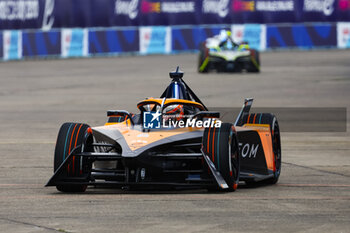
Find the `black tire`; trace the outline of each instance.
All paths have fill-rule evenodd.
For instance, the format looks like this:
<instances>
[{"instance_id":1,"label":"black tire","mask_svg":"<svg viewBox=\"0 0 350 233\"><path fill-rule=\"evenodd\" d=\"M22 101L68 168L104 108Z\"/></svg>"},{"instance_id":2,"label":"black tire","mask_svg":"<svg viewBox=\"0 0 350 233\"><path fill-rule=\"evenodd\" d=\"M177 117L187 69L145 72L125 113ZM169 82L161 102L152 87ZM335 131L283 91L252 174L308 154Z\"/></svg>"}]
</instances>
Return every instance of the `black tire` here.
<instances>
[{"instance_id":1,"label":"black tire","mask_svg":"<svg viewBox=\"0 0 350 233\"><path fill-rule=\"evenodd\" d=\"M245 123L266 124L270 125L270 128L272 140L274 156L274 165L275 169L274 173L274 177L268 180L267 179L267 183L273 184L277 183L281 172L281 168L282 154L281 147L280 132L279 125L277 119L274 114L270 113L252 113L247 116L243 121Z\"/></svg>"},{"instance_id":2,"label":"black tire","mask_svg":"<svg viewBox=\"0 0 350 233\"><path fill-rule=\"evenodd\" d=\"M252 59L251 57L251 62L249 62L247 70L247 72L257 73L260 72L260 56L258 51L254 49L251 49Z\"/></svg>"},{"instance_id":3,"label":"black tire","mask_svg":"<svg viewBox=\"0 0 350 233\"><path fill-rule=\"evenodd\" d=\"M88 137L88 130L89 126L85 124L75 123L64 123L61 127L58 135L55 149L54 160L54 172L57 170L73 149L78 146L84 144L84 146L82 146L82 150L87 151L91 151L91 146L85 145L85 141ZM83 158L79 157L73 157L73 160L64 168L62 175L64 177L84 177L88 174L84 174L83 169L85 162ZM56 185L57 190L64 192L84 192L88 186L84 185Z\"/></svg>"},{"instance_id":4,"label":"black tire","mask_svg":"<svg viewBox=\"0 0 350 233\"><path fill-rule=\"evenodd\" d=\"M200 68L204 62L207 56L207 50L208 50L205 45L205 43L202 43L199 50L200 52L199 51L198 66L198 72L201 73L208 73L209 69L208 70L209 65L208 65L202 70L200 70Z\"/></svg>"},{"instance_id":5,"label":"black tire","mask_svg":"<svg viewBox=\"0 0 350 233\"><path fill-rule=\"evenodd\" d=\"M214 164L216 168L220 173L226 182L230 188L223 190L226 191L232 192L236 190L239 182L240 162L240 156L238 146L238 141L236 132L233 125L229 123L222 123L221 128L206 128L204 132L202 146L203 144L203 150L210 158ZM211 186L208 190L212 191L220 190L216 185L214 190Z\"/></svg>"}]
</instances>

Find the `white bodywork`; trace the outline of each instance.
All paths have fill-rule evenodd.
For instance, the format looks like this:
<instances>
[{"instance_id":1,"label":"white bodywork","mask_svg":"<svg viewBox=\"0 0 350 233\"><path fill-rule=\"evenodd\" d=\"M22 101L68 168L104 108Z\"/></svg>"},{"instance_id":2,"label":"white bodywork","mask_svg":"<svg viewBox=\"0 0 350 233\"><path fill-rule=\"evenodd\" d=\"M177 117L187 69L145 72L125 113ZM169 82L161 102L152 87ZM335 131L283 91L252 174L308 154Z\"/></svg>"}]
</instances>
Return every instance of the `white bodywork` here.
<instances>
[{"instance_id":1,"label":"white bodywork","mask_svg":"<svg viewBox=\"0 0 350 233\"><path fill-rule=\"evenodd\" d=\"M226 33L224 34L222 33L206 40L206 46L209 50L209 55L214 56L221 57L228 61L233 61L237 59L239 57L245 56L249 56L250 55L250 51L248 50L222 50L218 50L219 46L222 41L227 39L227 37Z\"/></svg>"}]
</instances>

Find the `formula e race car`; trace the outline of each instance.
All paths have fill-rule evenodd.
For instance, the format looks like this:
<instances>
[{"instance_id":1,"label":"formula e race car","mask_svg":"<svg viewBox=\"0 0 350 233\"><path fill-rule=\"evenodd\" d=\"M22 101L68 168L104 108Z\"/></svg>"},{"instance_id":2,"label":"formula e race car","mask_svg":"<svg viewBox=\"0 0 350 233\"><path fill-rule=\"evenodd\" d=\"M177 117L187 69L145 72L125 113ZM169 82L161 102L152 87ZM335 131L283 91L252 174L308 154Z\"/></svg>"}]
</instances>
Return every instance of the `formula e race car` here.
<instances>
[{"instance_id":1,"label":"formula e race car","mask_svg":"<svg viewBox=\"0 0 350 233\"><path fill-rule=\"evenodd\" d=\"M206 73L211 70L215 70L219 72L240 72L244 70L248 72L260 72L260 64L259 53L256 49L251 49L247 43L242 43L238 44L233 41L230 32L223 30L219 35L209 38L201 44L199 53L198 66L198 72L202 73Z\"/></svg>"},{"instance_id":2,"label":"formula e race car","mask_svg":"<svg viewBox=\"0 0 350 233\"><path fill-rule=\"evenodd\" d=\"M171 83L159 98L150 98L140 101L137 105L140 112L135 115L124 110L111 110L107 112L108 121L104 126L93 127L80 123L64 123L59 130L54 156L54 174L45 186L55 186L61 192L84 192L88 186L140 189L158 189L174 187L185 188L201 188L212 190L235 191L240 180L249 183L264 181L273 184L277 182L281 172L281 147L279 126L276 117L270 113L256 113L249 114L253 99L246 99L242 108L234 123L222 123L219 119L221 113L209 111L182 78L184 74L178 70L170 73Z\"/></svg>"}]
</instances>

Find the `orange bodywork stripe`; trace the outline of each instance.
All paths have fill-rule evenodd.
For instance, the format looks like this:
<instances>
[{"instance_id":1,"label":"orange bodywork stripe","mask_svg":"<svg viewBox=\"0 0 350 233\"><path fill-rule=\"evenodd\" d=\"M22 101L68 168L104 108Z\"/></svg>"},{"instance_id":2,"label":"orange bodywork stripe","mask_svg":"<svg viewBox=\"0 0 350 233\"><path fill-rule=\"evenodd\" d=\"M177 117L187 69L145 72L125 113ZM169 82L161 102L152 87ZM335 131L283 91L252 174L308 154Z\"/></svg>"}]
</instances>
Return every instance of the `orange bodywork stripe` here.
<instances>
[{"instance_id":1,"label":"orange bodywork stripe","mask_svg":"<svg viewBox=\"0 0 350 233\"><path fill-rule=\"evenodd\" d=\"M253 127L262 128L266 128L266 130L270 131L270 125L268 124L258 124L246 123L248 124L244 124L243 127Z\"/></svg>"},{"instance_id":2,"label":"orange bodywork stripe","mask_svg":"<svg viewBox=\"0 0 350 233\"><path fill-rule=\"evenodd\" d=\"M275 171L274 159L274 155L272 145L271 133L269 132L260 132L258 131L260 137L264 152L266 162L268 170L269 169Z\"/></svg>"},{"instance_id":3,"label":"orange bodywork stripe","mask_svg":"<svg viewBox=\"0 0 350 233\"><path fill-rule=\"evenodd\" d=\"M250 113L248 116L247 123L249 123L250 117Z\"/></svg>"},{"instance_id":4,"label":"orange bodywork stripe","mask_svg":"<svg viewBox=\"0 0 350 233\"><path fill-rule=\"evenodd\" d=\"M203 127L199 128L195 127L194 128L190 127L186 128L176 128L171 130L157 131L143 132L132 128L129 123L128 127L125 121L122 123L105 126L94 127L94 129L109 130L107 131L118 129L124 138L127 144L132 151L136 150L152 143L169 137L182 134L188 132L200 131L204 131ZM202 148L205 149L207 148Z\"/></svg>"},{"instance_id":5,"label":"orange bodywork stripe","mask_svg":"<svg viewBox=\"0 0 350 233\"><path fill-rule=\"evenodd\" d=\"M208 133L207 146L207 153L209 153L209 148L210 134L210 129L211 129L209 126L208 131L209 129Z\"/></svg>"},{"instance_id":6,"label":"orange bodywork stripe","mask_svg":"<svg viewBox=\"0 0 350 233\"><path fill-rule=\"evenodd\" d=\"M194 105L202 110L204 110L204 109L203 105L197 102L192 101L188 100L180 99L169 98L165 100L164 105L173 104L171 103L180 104L187 104ZM161 105L163 101L163 99L161 98L156 98L158 99L153 98L149 98L149 99L144 100L138 103L137 106L138 108L143 105L148 104L157 104Z\"/></svg>"},{"instance_id":7,"label":"orange bodywork stripe","mask_svg":"<svg viewBox=\"0 0 350 233\"><path fill-rule=\"evenodd\" d=\"M257 114L254 114L253 124L255 124Z\"/></svg>"},{"instance_id":8,"label":"orange bodywork stripe","mask_svg":"<svg viewBox=\"0 0 350 233\"><path fill-rule=\"evenodd\" d=\"M214 151L215 146L214 148L215 144L215 126L214 128L213 134L212 145L212 160L214 163L214 156L215 152L214 154L215 149Z\"/></svg>"}]
</instances>

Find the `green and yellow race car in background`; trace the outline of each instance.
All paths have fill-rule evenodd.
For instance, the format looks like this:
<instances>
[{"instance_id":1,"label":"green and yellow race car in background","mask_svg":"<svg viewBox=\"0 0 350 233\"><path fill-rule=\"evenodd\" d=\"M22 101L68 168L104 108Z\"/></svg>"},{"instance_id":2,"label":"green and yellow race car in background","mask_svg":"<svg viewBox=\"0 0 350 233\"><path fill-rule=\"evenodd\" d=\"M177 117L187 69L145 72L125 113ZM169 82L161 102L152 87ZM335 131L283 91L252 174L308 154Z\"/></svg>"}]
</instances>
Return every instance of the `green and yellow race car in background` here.
<instances>
[{"instance_id":1,"label":"green and yellow race car in background","mask_svg":"<svg viewBox=\"0 0 350 233\"><path fill-rule=\"evenodd\" d=\"M233 41L230 31L222 30L220 34L208 39L200 45L200 49L198 67L198 72L202 73L206 73L211 70L215 70L219 72L241 72L244 70L247 72L260 72L260 64L259 53L256 49L251 49L247 43L242 43L238 44Z\"/></svg>"}]
</instances>

